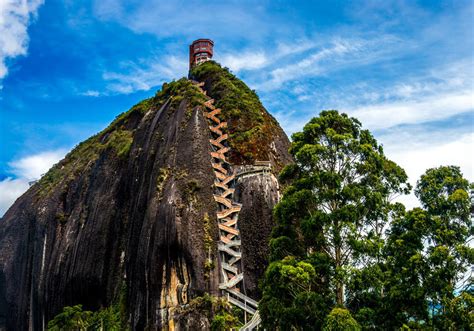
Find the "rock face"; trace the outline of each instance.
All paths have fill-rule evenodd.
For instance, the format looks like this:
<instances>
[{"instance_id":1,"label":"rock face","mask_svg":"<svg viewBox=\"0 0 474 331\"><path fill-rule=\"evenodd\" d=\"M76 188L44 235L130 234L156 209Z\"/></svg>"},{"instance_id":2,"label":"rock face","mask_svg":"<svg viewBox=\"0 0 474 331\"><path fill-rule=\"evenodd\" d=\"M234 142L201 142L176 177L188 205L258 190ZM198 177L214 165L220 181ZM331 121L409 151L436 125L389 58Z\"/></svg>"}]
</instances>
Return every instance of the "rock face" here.
<instances>
[{"instance_id":1,"label":"rock face","mask_svg":"<svg viewBox=\"0 0 474 331\"><path fill-rule=\"evenodd\" d=\"M85 309L94 310L109 306L122 296L126 298L124 315L133 330L160 329L173 326L178 329L206 329L210 324L206 317L195 313L193 318L179 319L179 310L193 298L204 294L219 295L219 264L216 246L218 234L213 188L214 174L210 162L209 129L200 107L200 95L190 80L183 79L163 86L155 97L144 101L120 116L105 130L79 145L15 202L0 221L0 330L45 330L48 321L65 307L81 303ZM266 262L268 239L272 224L271 209L278 199L278 182L271 173L243 177L238 181L236 194L243 205L240 217L246 290L249 295L258 298L258 279L262 274ZM259 153L239 150L240 141L232 142L235 167L263 157L271 161L275 173L291 160L288 153L289 141L274 119L261 107L262 116L271 120L272 136L257 140ZM247 87L228 91L223 99L222 91L213 93L213 81L206 81L208 92L225 111L225 96L237 99L250 91ZM244 129L229 123L229 131L237 135L262 125L242 116L249 126ZM209 72L200 67L200 75L216 72L227 77L234 77L214 63L206 64Z\"/></svg>"},{"instance_id":2,"label":"rock face","mask_svg":"<svg viewBox=\"0 0 474 331\"><path fill-rule=\"evenodd\" d=\"M255 298L259 298L258 280L263 276L267 263L269 251L268 240L270 236L273 225L272 212L273 206L279 201L279 186L276 177L271 173L254 173L239 177L236 188L236 194L237 198L242 204L242 209L239 216L239 227L241 231L242 249L244 276L245 288L248 296Z\"/></svg>"}]
</instances>

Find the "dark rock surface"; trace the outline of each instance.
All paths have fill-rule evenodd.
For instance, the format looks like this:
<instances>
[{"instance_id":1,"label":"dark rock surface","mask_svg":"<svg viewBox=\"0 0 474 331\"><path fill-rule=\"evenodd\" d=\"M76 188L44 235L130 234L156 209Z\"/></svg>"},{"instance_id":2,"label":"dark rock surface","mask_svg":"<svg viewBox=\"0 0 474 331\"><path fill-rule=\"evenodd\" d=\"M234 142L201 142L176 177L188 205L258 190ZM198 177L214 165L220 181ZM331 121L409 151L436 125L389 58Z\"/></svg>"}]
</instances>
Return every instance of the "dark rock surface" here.
<instances>
[{"instance_id":1,"label":"dark rock surface","mask_svg":"<svg viewBox=\"0 0 474 331\"><path fill-rule=\"evenodd\" d=\"M192 298L208 293L218 295L219 272L216 245L212 245L210 252L205 246L205 236L211 236L217 243L218 233L213 189L214 175L210 161L208 123L188 92L192 88L186 86L186 93L171 91L116 120L112 126L77 148L15 202L0 221L0 330L44 330L47 322L65 307L81 303L88 311L111 305L125 288L127 301L127 318L133 330L160 329L171 323L178 329L207 329L209 322L198 316L192 319L179 320L175 314L176 308L185 305ZM258 297L257 281L265 269L268 240L272 224L271 209L278 198L278 183L271 174L240 179L237 191L243 205L241 224L246 287L251 295ZM278 136L266 140L260 147L270 149L281 164L289 162L287 150L289 141L280 127ZM209 270L204 267L209 256L217 266ZM212 221L206 224L207 214Z\"/></svg>"},{"instance_id":2,"label":"dark rock surface","mask_svg":"<svg viewBox=\"0 0 474 331\"><path fill-rule=\"evenodd\" d=\"M273 225L272 209L279 199L279 186L278 181L272 173L257 173L240 177L237 182L236 191L236 198L242 205L242 209L239 215L239 225L241 232L244 280L246 295L256 299L260 299L260 293L258 287L258 282L263 275L268 262L267 258L269 253L268 239L270 236Z\"/></svg>"}]
</instances>

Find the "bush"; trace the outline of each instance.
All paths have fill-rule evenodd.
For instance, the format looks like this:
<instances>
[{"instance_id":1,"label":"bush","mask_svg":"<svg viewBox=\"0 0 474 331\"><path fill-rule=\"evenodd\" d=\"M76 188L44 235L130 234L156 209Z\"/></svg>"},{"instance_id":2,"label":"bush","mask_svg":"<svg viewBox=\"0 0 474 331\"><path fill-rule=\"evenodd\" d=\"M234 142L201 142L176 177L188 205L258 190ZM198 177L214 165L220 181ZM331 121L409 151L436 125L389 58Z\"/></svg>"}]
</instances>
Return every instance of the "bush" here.
<instances>
[{"instance_id":1,"label":"bush","mask_svg":"<svg viewBox=\"0 0 474 331\"><path fill-rule=\"evenodd\" d=\"M361 330L361 328L357 321L353 318L348 310L344 308L335 307L326 318L322 331L357 331Z\"/></svg>"},{"instance_id":2,"label":"bush","mask_svg":"<svg viewBox=\"0 0 474 331\"><path fill-rule=\"evenodd\" d=\"M211 330L214 331L224 331L229 330L235 328L238 324L238 319L234 316L226 312L225 312L215 315L211 323Z\"/></svg>"},{"instance_id":3,"label":"bush","mask_svg":"<svg viewBox=\"0 0 474 331\"><path fill-rule=\"evenodd\" d=\"M52 331L87 330L106 330L110 331L121 330L123 329L121 321L120 308L116 305L95 312L89 311L85 311L82 309L82 305L77 305L73 306L66 306L61 313L57 315L48 323L47 330Z\"/></svg>"}]
</instances>

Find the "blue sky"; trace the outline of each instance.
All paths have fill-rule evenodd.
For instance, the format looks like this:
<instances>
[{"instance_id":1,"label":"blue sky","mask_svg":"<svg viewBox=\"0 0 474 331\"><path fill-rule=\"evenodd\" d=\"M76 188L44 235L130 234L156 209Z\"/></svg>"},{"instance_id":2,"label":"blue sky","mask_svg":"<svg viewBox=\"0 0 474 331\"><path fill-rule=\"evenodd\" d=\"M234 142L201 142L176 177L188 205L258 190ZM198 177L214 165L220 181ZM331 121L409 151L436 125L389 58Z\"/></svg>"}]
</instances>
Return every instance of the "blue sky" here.
<instances>
[{"instance_id":1,"label":"blue sky","mask_svg":"<svg viewBox=\"0 0 474 331\"><path fill-rule=\"evenodd\" d=\"M473 1L199 1L99 0L95 1L51 0L0 0L0 216L28 186L27 182L39 176L76 144L105 127L116 116L141 100L154 94L164 82L185 76L187 72L187 46L194 39L205 37L215 40L215 59L232 70L258 93L267 109L277 118L288 134L295 132L322 109L338 109L360 119L364 126L372 130L385 149L387 155L406 169L413 183L427 168L445 164L459 164L467 178L473 181L474 75ZM410 206L417 204L411 195L403 200Z\"/></svg>"}]
</instances>

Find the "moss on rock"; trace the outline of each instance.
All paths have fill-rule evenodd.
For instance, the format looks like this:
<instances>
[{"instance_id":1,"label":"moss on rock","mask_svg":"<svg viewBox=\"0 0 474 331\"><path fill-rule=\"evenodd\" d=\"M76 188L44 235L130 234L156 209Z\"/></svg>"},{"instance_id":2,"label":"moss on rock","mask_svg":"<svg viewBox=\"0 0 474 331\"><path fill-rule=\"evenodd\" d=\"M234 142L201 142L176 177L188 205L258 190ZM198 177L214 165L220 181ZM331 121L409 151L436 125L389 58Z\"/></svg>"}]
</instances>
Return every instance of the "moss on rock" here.
<instances>
[{"instance_id":1,"label":"moss on rock","mask_svg":"<svg viewBox=\"0 0 474 331\"><path fill-rule=\"evenodd\" d=\"M228 141L232 149L231 156L231 162L235 164L251 164L258 160L269 160L270 148L272 141L284 135L276 120L267 112L260 101L256 92L252 90L242 81L230 72L227 68L223 68L217 63L213 61L209 61L193 68L190 72L190 77L196 81L205 82L205 88L209 96L215 99L215 105L222 109L222 118L228 122L228 131L230 135Z\"/></svg>"}]
</instances>

